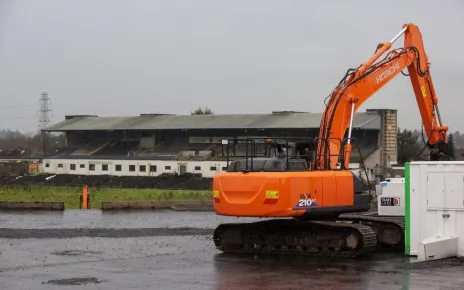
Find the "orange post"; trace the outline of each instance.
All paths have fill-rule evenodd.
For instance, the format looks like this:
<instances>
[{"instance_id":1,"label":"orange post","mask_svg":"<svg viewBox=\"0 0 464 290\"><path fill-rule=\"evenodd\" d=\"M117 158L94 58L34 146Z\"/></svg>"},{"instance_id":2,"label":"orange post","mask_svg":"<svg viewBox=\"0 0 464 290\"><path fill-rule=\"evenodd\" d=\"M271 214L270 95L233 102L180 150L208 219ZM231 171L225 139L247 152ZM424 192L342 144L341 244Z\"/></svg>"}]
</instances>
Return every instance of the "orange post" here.
<instances>
[{"instance_id":1,"label":"orange post","mask_svg":"<svg viewBox=\"0 0 464 290\"><path fill-rule=\"evenodd\" d=\"M87 208L88 202L88 186L84 186L83 188L82 195L82 209L87 209L88 207Z\"/></svg>"}]
</instances>

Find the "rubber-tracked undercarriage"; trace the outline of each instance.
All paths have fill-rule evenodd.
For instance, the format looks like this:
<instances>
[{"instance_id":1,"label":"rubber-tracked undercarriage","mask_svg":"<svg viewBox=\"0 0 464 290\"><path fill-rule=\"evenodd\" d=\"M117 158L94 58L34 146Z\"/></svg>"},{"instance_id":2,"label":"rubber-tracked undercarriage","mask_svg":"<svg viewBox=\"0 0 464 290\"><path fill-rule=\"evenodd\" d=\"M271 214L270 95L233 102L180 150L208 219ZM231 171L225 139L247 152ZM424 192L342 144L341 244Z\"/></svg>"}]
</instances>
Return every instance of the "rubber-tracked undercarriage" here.
<instances>
[{"instance_id":1,"label":"rubber-tracked undercarriage","mask_svg":"<svg viewBox=\"0 0 464 290\"><path fill-rule=\"evenodd\" d=\"M404 245L404 222L394 218L382 217L373 217L358 215L346 215L335 221L303 221L295 219L279 219L249 223L231 223L219 225L215 230L213 238L216 248L226 253L247 254L271 254L317 256L353 258L369 255L377 249L401 249Z\"/></svg>"},{"instance_id":2,"label":"rubber-tracked undercarriage","mask_svg":"<svg viewBox=\"0 0 464 290\"><path fill-rule=\"evenodd\" d=\"M404 217L395 217L377 216L355 215L343 215L338 218L341 221L359 223L366 225L372 228L375 232L377 237L378 245L377 249L404 250L405 242L405 238Z\"/></svg>"}]
</instances>

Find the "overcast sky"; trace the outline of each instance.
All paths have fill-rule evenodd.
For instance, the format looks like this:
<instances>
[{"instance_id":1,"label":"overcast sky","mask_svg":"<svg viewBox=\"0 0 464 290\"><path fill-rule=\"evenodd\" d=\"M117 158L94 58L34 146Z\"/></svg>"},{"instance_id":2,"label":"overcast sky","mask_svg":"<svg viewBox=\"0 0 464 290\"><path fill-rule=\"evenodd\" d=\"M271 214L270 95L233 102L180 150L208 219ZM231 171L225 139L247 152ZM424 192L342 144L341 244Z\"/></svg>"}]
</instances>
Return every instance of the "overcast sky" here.
<instances>
[{"instance_id":1,"label":"overcast sky","mask_svg":"<svg viewBox=\"0 0 464 290\"><path fill-rule=\"evenodd\" d=\"M390 40L401 28L404 23L413 22L421 29L429 59L432 64L431 70L444 122L452 131L463 130L464 84L464 1L460 0L394 0L386 1L351 0L326 1L252 0L141 1L103 0L44 0L36 1L0 0L0 127L28 131L37 129L38 100L42 92L48 92L53 107L52 123L60 122L66 114L94 114L102 116L136 115L155 112L185 114L199 106L208 106L217 114L244 113L269 113L273 110L299 110L322 113L324 100L348 69L356 67L372 55L378 43ZM361 111L367 108L382 108L399 109L399 126L420 129L421 120L409 78L400 75L364 104ZM402 36L394 45L403 46Z\"/></svg>"}]
</instances>

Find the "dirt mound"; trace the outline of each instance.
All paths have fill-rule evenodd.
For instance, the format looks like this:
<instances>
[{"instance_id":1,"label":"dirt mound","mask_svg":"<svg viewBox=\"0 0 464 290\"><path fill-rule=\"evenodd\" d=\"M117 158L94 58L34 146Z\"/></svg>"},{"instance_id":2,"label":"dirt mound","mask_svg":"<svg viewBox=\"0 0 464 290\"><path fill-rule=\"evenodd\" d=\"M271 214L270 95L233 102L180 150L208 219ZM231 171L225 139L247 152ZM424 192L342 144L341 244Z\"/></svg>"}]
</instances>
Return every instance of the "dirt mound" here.
<instances>
[{"instance_id":1,"label":"dirt mound","mask_svg":"<svg viewBox=\"0 0 464 290\"><path fill-rule=\"evenodd\" d=\"M14 180L14 179L18 177L17 175L1 173L0 176L0 184L5 184L9 183Z\"/></svg>"},{"instance_id":2,"label":"dirt mound","mask_svg":"<svg viewBox=\"0 0 464 290\"><path fill-rule=\"evenodd\" d=\"M182 175L163 174L155 177L147 176L120 176L100 175L96 176L82 175L70 175L64 174L60 175L44 174L33 176L16 176L4 174L0 176L0 185L36 185L59 186L83 186L113 188L140 188L171 189L194 190L211 190L212 186L212 178L203 178L196 174L187 173Z\"/></svg>"}]
</instances>

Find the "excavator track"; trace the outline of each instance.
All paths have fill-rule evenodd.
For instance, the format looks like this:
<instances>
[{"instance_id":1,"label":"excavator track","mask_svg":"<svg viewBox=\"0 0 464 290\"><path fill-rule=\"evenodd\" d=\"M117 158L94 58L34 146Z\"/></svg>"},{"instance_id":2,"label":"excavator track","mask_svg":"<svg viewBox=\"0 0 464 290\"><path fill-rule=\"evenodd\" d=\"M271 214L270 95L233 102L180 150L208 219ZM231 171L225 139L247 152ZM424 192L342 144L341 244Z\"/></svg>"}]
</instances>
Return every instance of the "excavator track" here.
<instances>
[{"instance_id":1,"label":"excavator track","mask_svg":"<svg viewBox=\"0 0 464 290\"><path fill-rule=\"evenodd\" d=\"M377 236L378 244L378 249L385 250L400 250L404 249L405 243L405 239L404 235L405 231L405 221L399 217L370 216L362 215L349 215L345 214L338 217L338 220L343 221L349 221L353 222L357 224L361 224L366 225L372 228L375 232Z\"/></svg>"},{"instance_id":2,"label":"excavator track","mask_svg":"<svg viewBox=\"0 0 464 290\"><path fill-rule=\"evenodd\" d=\"M368 226L363 224L325 221L301 221L294 219L277 219L260 222L248 223L231 223L219 225L215 230L213 238L216 248L225 253L247 254L296 255L327 257L333 257L354 258L368 255L377 249L377 240L376 233Z\"/></svg>"}]
</instances>

